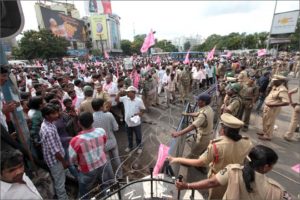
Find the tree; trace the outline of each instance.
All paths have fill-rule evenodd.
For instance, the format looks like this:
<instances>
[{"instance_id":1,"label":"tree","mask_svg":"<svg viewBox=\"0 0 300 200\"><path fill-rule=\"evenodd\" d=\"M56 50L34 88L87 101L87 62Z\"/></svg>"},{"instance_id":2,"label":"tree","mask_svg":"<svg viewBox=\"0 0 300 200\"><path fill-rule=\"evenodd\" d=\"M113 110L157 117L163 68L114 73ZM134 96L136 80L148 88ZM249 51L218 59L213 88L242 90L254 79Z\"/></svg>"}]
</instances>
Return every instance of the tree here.
<instances>
[{"instance_id":1,"label":"tree","mask_svg":"<svg viewBox=\"0 0 300 200\"><path fill-rule=\"evenodd\" d=\"M189 41L188 41L184 43L184 50L187 51L190 49L191 45Z\"/></svg>"},{"instance_id":2,"label":"tree","mask_svg":"<svg viewBox=\"0 0 300 200\"><path fill-rule=\"evenodd\" d=\"M122 40L121 43L121 48L124 54L127 55L132 55L132 45L131 41L127 40Z\"/></svg>"},{"instance_id":3,"label":"tree","mask_svg":"<svg viewBox=\"0 0 300 200\"><path fill-rule=\"evenodd\" d=\"M146 34L142 34L140 35L136 35L134 38L134 40L131 45L132 53L136 53L139 54L141 53L140 50L143 44L145 37L146 39Z\"/></svg>"},{"instance_id":4,"label":"tree","mask_svg":"<svg viewBox=\"0 0 300 200\"><path fill-rule=\"evenodd\" d=\"M300 51L299 39L300 33L300 20L298 20L296 28L295 33L291 34L289 38L291 39L291 41L290 46L291 50L296 50Z\"/></svg>"},{"instance_id":5,"label":"tree","mask_svg":"<svg viewBox=\"0 0 300 200\"><path fill-rule=\"evenodd\" d=\"M13 56L15 56L19 58L29 59L42 58L40 59L57 58L62 57L66 55L67 55L67 49L70 44L65 38L55 36L48 30L43 29L39 31L30 30L23 33L23 37L21 39L18 43L19 47L12 52Z\"/></svg>"},{"instance_id":6,"label":"tree","mask_svg":"<svg viewBox=\"0 0 300 200\"><path fill-rule=\"evenodd\" d=\"M172 41L165 40L162 40L158 41L155 45L155 47L162 49L165 52L178 52L178 49L170 42Z\"/></svg>"}]
</instances>

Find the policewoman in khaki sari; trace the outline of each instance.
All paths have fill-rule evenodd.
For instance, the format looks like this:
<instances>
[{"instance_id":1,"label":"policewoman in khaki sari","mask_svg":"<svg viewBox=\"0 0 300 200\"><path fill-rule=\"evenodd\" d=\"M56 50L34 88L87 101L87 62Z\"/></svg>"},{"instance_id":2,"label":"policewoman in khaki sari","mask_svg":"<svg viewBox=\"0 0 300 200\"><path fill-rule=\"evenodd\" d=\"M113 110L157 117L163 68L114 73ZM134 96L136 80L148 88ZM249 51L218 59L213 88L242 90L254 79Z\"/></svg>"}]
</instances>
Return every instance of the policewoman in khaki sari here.
<instances>
[{"instance_id":1,"label":"policewoman in khaki sari","mask_svg":"<svg viewBox=\"0 0 300 200\"><path fill-rule=\"evenodd\" d=\"M221 124L220 137L216 139L212 140L207 149L198 159L176 158L172 157L168 157L170 163L178 163L187 165L192 166L200 167L209 165L209 169L208 178L212 177L229 164L237 163L242 164L246 156L247 156L253 145L249 138L240 135L239 132L240 128L244 126L244 123L240 120L228 113L221 114ZM221 199L226 191L226 187L224 185L223 187L215 188L209 190L209 199Z\"/></svg>"},{"instance_id":2,"label":"policewoman in khaki sari","mask_svg":"<svg viewBox=\"0 0 300 200\"><path fill-rule=\"evenodd\" d=\"M191 183L180 182L176 181L176 186L179 190L190 189L203 189L214 188L222 186L226 186L226 191L222 198L225 200L268 200L288 200L292 198L283 187L279 184L273 180L265 176L265 174L272 170L278 159L277 154L270 148L262 145L258 145L253 147L245 160L244 166L237 164L233 164L227 165L224 169L219 171L216 175L208 179L197 182Z\"/></svg>"}]
</instances>

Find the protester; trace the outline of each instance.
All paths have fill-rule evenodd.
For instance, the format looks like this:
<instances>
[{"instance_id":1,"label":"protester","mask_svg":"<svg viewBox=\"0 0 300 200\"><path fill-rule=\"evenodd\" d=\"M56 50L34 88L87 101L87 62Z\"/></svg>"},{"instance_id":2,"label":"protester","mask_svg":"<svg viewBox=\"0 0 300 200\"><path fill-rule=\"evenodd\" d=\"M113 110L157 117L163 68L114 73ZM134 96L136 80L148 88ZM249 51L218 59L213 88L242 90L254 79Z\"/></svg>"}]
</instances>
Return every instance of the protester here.
<instances>
[{"instance_id":1,"label":"protester","mask_svg":"<svg viewBox=\"0 0 300 200\"><path fill-rule=\"evenodd\" d=\"M69 167L69 162L64 159L65 153L57 131L57 129L54 123L59 117L59 109L53 104L47 104L41 111L44 119L41 126L40 135L42 144L43 154L44 159L46 163L50 170L51 175L54 180L54 185L56 193L58 199L63 200L68 198L65 188L65 182L66 178L65 169Z\"/></svg>"},{"instance_id":2,"label":"protester","mask_svg":"<svg viewBox=\"0 0 300 200\"><path fill-rule=\"evenodd\" d=\"M24 162L22 153L18 150L13 149L1 150L1 178L0 176L1 199L14 199L18 200L23 199L39 199L39 200L43 199L38 191L28 176L24 172Z\"/></svg>"},{"instance_id":3,"label":"protester","mask_svg":"<svg viewBox=\"0 0 300 200\"><path fill-rule=\"evenodd\" d=\"M117 102L121 102L124 104L125 114L126 130L128 138L128 146L125 150L126 152L130 152L133 148L133 132L135 133L136 141L136 146L138 149L138 154L142 153L142 137L141 122L141 118L145 109L144 103L143 102L140 98L136 97L136 94L137 90L134 86L130 86L126 91L127 92L127 96L120 97L120 94L117 95L116 100Z\"/></svg>"},{"instance_id":4,"label":"protester","mask_svg":"<svg viewBox=\"0 0 300 200\"><path fill-rule=\"evenodd\" d=\"M100 128L93 128L92 126L94 121L92 113L88 112L82 112L79 116L80 125L83 130L77 136L73 137L70 143L68 151L69 151L70 162L78 167L78 171L79 197L84 199L88 199L91 197L89 195L83 196L91 190L96 183L101 184L101 189L105 190L104 189L108 187L108 181L114 178L107 170L112 167L104 168L111 163L107 161L105 150L105 145L107 141L107 135L104 129Z\"/></svg>"}]
</instances>

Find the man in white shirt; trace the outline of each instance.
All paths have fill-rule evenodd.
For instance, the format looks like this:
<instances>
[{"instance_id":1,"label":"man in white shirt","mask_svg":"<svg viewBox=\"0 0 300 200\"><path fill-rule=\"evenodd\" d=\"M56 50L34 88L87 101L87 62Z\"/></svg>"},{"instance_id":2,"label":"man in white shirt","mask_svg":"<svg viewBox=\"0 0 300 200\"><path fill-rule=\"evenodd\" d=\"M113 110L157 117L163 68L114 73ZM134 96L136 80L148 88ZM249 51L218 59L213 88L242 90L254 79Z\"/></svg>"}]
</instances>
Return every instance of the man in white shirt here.
<instances>
[{"instance_id":1,"label":"man in white shirt","mask_svg":"<svg viewBox=\"0 0 300 200\"><path fill-rule=\"evenodd\" d=\"M143 102L141 98L137 97L136 96L137 89L133 86L131 86L127 88L126 93L127 91L127 96L120 97L120 94L117 95L116 100L117 102L121 102L124 104L125 114L126 129L128 137L128 146L125 150L126 152L130 152L133 148L133 132L135 133L136 139L136 144L138 148L138 154L142 153L142 142L141 121L141 116L142 116L145 109L144 103Z\"/></svg>"},{"instance_id":2,"label":"man in white shirt","mask_svg":"<svg viewBox=\"0 0 300 200\"><path fill-rule=\"evenodd\" d=\"M163 77L164 77L166 73L165 66L162 66L160 70L158 72L159 81L158 86L158 94L160 94L163 86Z\"/></svg>"},{"instance_id":3,"label":"man in white shirt","mask_svg":"<svg viewBox=\"0 0 300 200\"><path fill-rule=\"evenodd\" d=\"M24 168L23 157L22 153L18 150L13 149L9 148L5 150L1 149L1 179L0 183L1 193L1 199L39 199L43 199L32 182L29 178L24 172Z\"/></svg>"}]
</instances>

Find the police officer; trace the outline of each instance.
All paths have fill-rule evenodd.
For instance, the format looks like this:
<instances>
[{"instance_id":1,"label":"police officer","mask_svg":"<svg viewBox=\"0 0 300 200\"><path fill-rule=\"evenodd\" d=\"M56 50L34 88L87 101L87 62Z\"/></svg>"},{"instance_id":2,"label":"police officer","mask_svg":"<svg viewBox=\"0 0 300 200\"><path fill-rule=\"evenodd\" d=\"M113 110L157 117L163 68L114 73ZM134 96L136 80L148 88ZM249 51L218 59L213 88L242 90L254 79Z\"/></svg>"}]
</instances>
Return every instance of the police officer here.
<instances>
[{"instance_id":1,"label":"police officer","mask_svg":"<svg viewBox=\"0 0 300 200\"><path fill-rule=\"evenodd\" d=\"M187 156L190 158L196 158L203 153L206 149L209 143L212 138L213 124L214 115L213 110L209 105L211 100L210 96L206 94L202 94L197 97L198 104L199 108L199 111L195 113L183 113L183 115L194 117L196 117L196 118L191 125L184 129L178 132L174 132L172 133L172 137L177 137L185 134L193 130L194 129L196 129L196 133L197 137L196 141L193 145L191 151L191 153Z\"/></svg>"},{"instance_id":2,"label":"police officer","mask_svg":"<svg viewBox=\"0 0 300 200\"><path fill-rule=\"evenodd\" d=\"M249 78L248 73L246 70L246 66L245 65L241 65L241 70L243 70L239 73L237 78L239 83L243 84L247 82Z\"/></svg>"},{"instance_id":3,"label":"police officer","mask_svg":"<svg viewBox=\"0 0 300 200\"><path fill-rule=\"evenodd\" d=\"M242 114L243 116L244 114L243 121L245 124L242 130L244 131L248 131L248 129L251 113L252 109L255 104L255 103L257 100L259 93L258 87L256 85L254 81L254 79L250 79L246 82L248 83L244 85L242 90L241 91L241 95L243 103L243 107Z\"/></svg>"},{"instance_id":4,"label":"police officer","mask_svg":"<svg viewBox=\"0 0 300 200\"><path fill-rule=\"evenodd\" d=\"M293 108L293 112L290 125L288 130L285 134L283 138L287 141L292 141L292 138L294 134L296 128L300 121L300 94L297 95L299 96L298 102L295 102L295 104L292 100L292 94L297 93L298 91L299 94L299 89L297 87L296 89L291 90L288 94L290 102L290 106L291 104Z\"/></svg>"},{"instance_id":5,"label":"police officer","mask_svg":"<svg viewBox=\"0 0 300 200\"><path fill-rule=\"evenodd\" d=\"M241 119L241 115L242 107L243 107L242 100L239 94L239 93L241 89L241 85L238 83L231 83L227 85L226 90L226 95L228 96L228 100L224 99L224 104L222 105L222 109L223 113L229 113L238 118Z\"/></svg>"},{"instance_id":6,"label":"police officer","mask_svg":"<svg viewBox=\"0 0 300 200\"><path fill-rule=\"evenodd\" d=\"M202 166L209 165L210 169L208 175L209 178L213 176L229 164L237 163L242 164L245 158L248 154L252 146L250 139L239 134L239 130L244 124L242 121L228 113L225 113L220 116L221 122L220 137L211 141L207 149L198 159L176 158L172 157L168 157L170 163L178 163L193 166ZM209 190L209 199L221 199L227 187L220 187Z\"/></svg>"},{"instance_id":7,"label":"police officer","mask_svg":"<svg viewBox=\"0 0 300 200\"><path fill-rule=\"evenodd\" d=\"M259 135L259 139L264 140L271 140L276 119L279 114L281 109L280 107L289 105L288 91L287 88L287 78L281 75L274 75L272 79L273 85L271 90L269 94L266 98L265 101L265 105L263 111L263 120L262 118L263 129L262 133L256 133Z\"/></svg>"},{"instance_id":8,"label":"police officer","mask_svg":"<svg viewBox=\"0 0 300 200\"><path fill-rule=\"evenodd\" d=\"M300 52L297 52L295 58L293 67L294 77L294 78L299 77L298 72L299 74L300 68Z\"/></svg>"},{"instance_id":9,"label":"police officer","mask_svg":"<svg viewBox=\"0 0 300 200\"><path fill-rule=\"evenodd\" d=\"M220 199L223 197L223 199L241 200L245 200L262 199L267 200L271 199L282 200L290 200L291 196L282 186L275 181L263 175L272 170L278 159L278 155L271 148L261 145L257 145L251 149L243 166L239 164L231 164L227 165L224 169L219 171L216 175L208 179L199 181L200 182L188 183L176 181L176 186L179 190L188 189L202 189L215 188L220 186L226 188L226 192Z\"/></svg>"},{"instance_id":10,"label":"police officer","mask_svg":"<svg viewBox=\"0 0 300 200\"><path fill-rule=\"evenodd\" d=\"M192 75L192 74L189 69L189 66L186 65L183 70L179 79L179 83L181 87L181 92L180 90L181 95L181 99L183 103L185 102L188 97L189 92L191 87Z\"/></svg>"}]
</instances>

